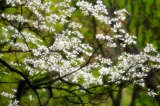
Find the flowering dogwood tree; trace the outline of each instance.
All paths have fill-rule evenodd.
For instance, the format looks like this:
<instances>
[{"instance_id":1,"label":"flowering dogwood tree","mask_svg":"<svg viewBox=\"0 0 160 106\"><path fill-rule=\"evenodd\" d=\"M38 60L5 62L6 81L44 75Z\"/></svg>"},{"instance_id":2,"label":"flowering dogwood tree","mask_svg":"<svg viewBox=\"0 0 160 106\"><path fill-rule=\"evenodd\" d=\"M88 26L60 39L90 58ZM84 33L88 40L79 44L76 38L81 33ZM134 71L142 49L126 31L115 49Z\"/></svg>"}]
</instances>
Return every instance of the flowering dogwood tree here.
<instances>
[{"instance_id":1,"label":"flowering dogwood tree","mask_svg":"<svg viewBox=\"0 0 160 106\"><path fill-rule=\"evenodd\" d=\"M44 106L50 103L54 104L56 100L63 99L74 104L80 104L83 106L86 104L97 104L106 102L111 97L114 106L119 106L122 95L122 89L130 85L139 87L147 92L151 97L159 97L159 85L154 89L147 86L148 78L158 72L160 68L160 55L153 46L152 44L146 44L146 46L143 50L139 50L136 43L136 37L129 34L123 27L123 23L125 20L125 14L129 14L125 9L117 10L110 14L107 9L102 0L98 0L93 4L83 0L71 1L73 0L64 0L60 1L56 0L7 0L5 1L0 1L4 4L0 6L0 63L1 72L1 97L6 98L9 106L15 106L24 105L28 101L36 103L41 106ZM113 92L118 92L115 98Z\"/></svg>"}]
</instances>

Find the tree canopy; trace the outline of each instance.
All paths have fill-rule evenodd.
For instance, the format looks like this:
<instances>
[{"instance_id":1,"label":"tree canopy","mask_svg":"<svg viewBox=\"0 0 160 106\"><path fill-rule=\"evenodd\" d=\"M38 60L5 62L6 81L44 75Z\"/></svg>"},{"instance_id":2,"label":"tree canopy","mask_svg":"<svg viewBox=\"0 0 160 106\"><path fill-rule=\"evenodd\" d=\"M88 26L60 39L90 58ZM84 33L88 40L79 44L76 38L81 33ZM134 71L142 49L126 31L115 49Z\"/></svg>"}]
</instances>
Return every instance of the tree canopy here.
<instances>
[{"instance_id":1,"label":"tree canopy","mask_svg":"<svg viewBox=\"0 0 160 106\"><path fill-rule=\"evenodd\" d=\"M9 0L0 0L0 70L0 95L0 105L16 106L23 105L30 106L28 105L53 106L53 105L60 106L65 104L68 105L80 105L84 106L97 105L107 105L110 100L113 106L120 106L122 102L124 88L128 88L134 92L131 95L130 106L135 106L137 96L140 91L143 91L155 101L157 106L160 99L160 80L159 76L160 64L160 56L159 51L155 48L153 44L145 43L141 46L137 44L137 37L140 38L135 32L136 36L130 34L131 27L127 27L130 21L125 20L127 15L127 18L131 18L133 13L129 13L125 8L117 9L108 7L106 1L100 0L86 1L88 0Z\"/></svg>"}]
</instances>

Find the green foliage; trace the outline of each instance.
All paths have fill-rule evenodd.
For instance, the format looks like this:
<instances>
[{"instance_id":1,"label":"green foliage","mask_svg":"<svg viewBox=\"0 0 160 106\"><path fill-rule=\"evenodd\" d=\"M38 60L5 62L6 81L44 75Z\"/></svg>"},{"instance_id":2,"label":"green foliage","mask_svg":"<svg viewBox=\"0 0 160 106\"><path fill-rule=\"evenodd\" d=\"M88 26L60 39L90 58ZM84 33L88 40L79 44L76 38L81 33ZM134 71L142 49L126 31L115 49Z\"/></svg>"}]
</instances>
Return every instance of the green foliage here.
<instances>
[{"instance_id":1,"label":"green foliage","mask_svg":"<svg viewBox=\"0 0 160 106\"><path fill-rule=\"evenodd\" d=\"M100 76L99 72L99 68L96 68L92 69L92 75L96 78L98 78Z\"/></svg>"}]
</instances>

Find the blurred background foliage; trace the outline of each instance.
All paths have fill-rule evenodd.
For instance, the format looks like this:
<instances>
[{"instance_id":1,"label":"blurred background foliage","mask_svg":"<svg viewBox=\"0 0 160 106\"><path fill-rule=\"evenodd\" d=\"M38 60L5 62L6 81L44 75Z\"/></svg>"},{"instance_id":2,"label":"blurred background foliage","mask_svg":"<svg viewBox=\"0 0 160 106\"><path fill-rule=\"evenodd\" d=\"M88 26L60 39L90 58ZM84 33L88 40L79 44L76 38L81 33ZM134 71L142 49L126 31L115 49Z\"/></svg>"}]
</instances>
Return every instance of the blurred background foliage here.
<instances>
[{"instance_id":1,"label":"blurred background foliage","mask_svg":"<svg viewBox=\"0 0 160 106\"><path fill-rule=\"evenodd\" d=\"M138 45L139 49L143 48L147 43L152 43L158 49L160 45L160 5L160 0L103 0L107 7L109 13L111 13L116 10L124 8L130 13L126 15L127 19L123 24L126 30L131 34L137 36ZM160 101L148 96L145 90L140 92L135 88L136 87L130 86L126 88L124 88L122 93L123 93L121 101L121 106L160 106ZM94 41L94 35L96 30L97 30L94 24L95 19L92 17L84 17L81 12L77 10L69 20L73 20L81 22L84 28L80 31L84 34L87 35L84 40L84 42L91 42L92 45L96 47L98 43L97 41ZM27 98L22 98L22 99L21 103L25 105L22 106L37 106L38 104L36 98L31 102L30 103L29 96L31 94L35 94L31 92L33 91L27 90L29 91L24 91L24 95L28 95ZM65 99L52 99L54 100L50 100L49 104L46 106L75 106L75 104L68 103ZM10 88L16 88L18 87L14 84L8 84L0 83L1 89L0 87L0 91L1 93L4 89L9 92ZM8 101L8 99L4 99L4 98L0 96L0 106L7 105ZM15 80L16 82L16 78L14 79L6 79L9 78L2 73L0 75L4 82L5 81L11 81ZM113 105L110 98L109 99L106 103L105 103L98 105L101 106L111 106ZM60 32L68 27L68 25L64 25L64 26L57 25L57 28L59 32ZM39 91L42 98L47 96L49 95L43 90L41 91ZM137 100L133 102L135 103L130 103L132 102L132 98L134 94L137 94L136 99ZM5 0L0 0L0 9L3 7ZM65 92L57 91L59 90L53 92L58 95ZM92 3L96 3L96 0L85 0ZM77 0L73 0L71 5L75 5L75 4ZM89 98L86 97L88 96L82 96L84 101ZM55 3L55 2L59 2L61 1L55 0L51 0ZM13 74L9 74L8 76L13 78ZM104 98L98 95L97 96L98 99ZM2 68L1 68L1 70L7 70ZM10 11L15 11L13 10L7 10ZM116 92L114 95L117 96ZM91 105L85 105L88 106L93 106ZM32 95L33 97L36 95ZM159 74L158 77L160 77Z\"/></svg>"},{"instance_id":2,"label":"blurred background foliage","mask_svg":"<svg viewBox=\"0 0 160 106\"><path fill-rule=\"evenodd\" d=\"M115 10L123 8L127 8L125 9L130 13L127 17L126 23L124 23L125 27L126 27L127 31L134 35L138 37L138 43L141 48L145 46L147 44L145 43L150 43L154 44L154 46L158 48L160 44L160 25L159 26L160 18L160 0L104 0L105 3L109 10Z\"/></svg>"}]
</instances>

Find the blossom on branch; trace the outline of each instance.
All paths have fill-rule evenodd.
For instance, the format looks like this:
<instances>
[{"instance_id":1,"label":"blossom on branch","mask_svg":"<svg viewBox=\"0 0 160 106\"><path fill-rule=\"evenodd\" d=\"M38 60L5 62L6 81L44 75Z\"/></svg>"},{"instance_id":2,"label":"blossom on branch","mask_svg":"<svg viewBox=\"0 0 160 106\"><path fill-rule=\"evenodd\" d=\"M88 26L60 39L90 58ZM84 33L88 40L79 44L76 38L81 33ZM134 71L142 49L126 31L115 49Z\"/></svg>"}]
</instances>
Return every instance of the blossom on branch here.
<instances>
[{"instance_id":1,"label":"blossom on branch","mask_svg":"<svg viewBox=\"0 0 160 106\"><path fill-rule=\"evenodd\" d=\"M69 102L71 97L77 97L79 101L75 99L75 103L84 105L81 96L87 94L105 94L111 91L117 90L119 86L124 84L124 86L130 85L144 87L145 86L145 79L151 74L149 74L153 69L153 73L160 69L160 55L153 46L154 45L149 44L141 51L132 52L125 50L131 46L137 45L136 37L129 34L123 27L123 22L125 19L125 14L129 12L124 9L113 12L114 16L111 16L108 11L102 0L98 0L95 4L90 3L84 0L78 0L76 4L72 5L72 0L57 1L47 0L42 1L40 0L6 0L6 9L2 10L0 16L0 23L2 27L0 29L1 34L0 43L4 46L0 47L0 62L3 73L7 72L8 78L13 77L13 81L17 82L17 86L12 87L18 91L13 94L4 91L0 94L10 99L9 106L18 106L18 103L22 103L20 97L25 95L27 97L26 91L21 95L20 86L24 90L31 89L35 94L28 96L30 101L35 100L34 97L36 97L40 105L43 106L38 90L46 89L49 93L48 100L46 100L46 106L50 99L51 98L66 98ZM153 97L157 95L156 91L148 89L148 94ZM75 16L76 11L77 12L87 19L85 20L80 20L80 18ZM88 29L83 21L88 22L92 28ZM8 8L14 8L11 12ZM89 101L85 103L91 103L95 101ZM90 31L89 33L85 33L85 30ZM59 91L63 91L63 93L59 93ZM52 93L56 92L55 95ZM13 76L9 74L13 74Z\"/></svg>"}]
</instances>

